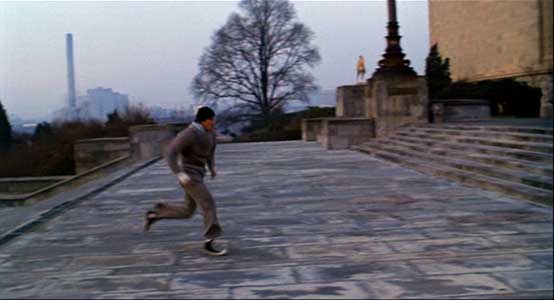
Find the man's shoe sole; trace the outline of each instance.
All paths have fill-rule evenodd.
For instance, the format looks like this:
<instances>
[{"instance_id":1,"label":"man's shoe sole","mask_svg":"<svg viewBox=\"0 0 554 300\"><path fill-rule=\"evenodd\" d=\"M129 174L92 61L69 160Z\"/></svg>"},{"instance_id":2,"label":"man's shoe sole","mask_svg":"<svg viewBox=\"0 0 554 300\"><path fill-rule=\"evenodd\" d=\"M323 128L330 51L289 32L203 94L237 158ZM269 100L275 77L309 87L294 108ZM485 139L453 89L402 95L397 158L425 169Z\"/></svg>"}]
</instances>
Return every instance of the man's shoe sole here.
<instances>
[{"instance_id":1,"label":"man's shoe sole","mask_svg":"<svg viewBox=\"0 0 554 300\"><path fill-rule=\"evenodd\" d=\"M225 249L221 251L217 252L207 251L209 250L204 249L204 252L212 256L225 256L227 254L227 250Z\"/></svg>"}]
</instances>

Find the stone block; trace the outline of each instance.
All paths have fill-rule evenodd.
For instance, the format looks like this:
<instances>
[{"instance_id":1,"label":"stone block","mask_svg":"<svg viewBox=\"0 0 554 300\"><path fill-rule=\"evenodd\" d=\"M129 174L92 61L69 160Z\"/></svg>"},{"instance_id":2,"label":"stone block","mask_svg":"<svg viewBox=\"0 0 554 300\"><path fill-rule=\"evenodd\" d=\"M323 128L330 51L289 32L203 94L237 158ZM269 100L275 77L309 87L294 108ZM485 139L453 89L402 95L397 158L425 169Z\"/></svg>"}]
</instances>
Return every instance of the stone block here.
<instances>
[{"instance_id":1,"label":"stone block","mask_svg":"<svg viewBox=\"0 0 554 300\"><path fill-rule=\"evenodd\" d=\"M321 128L322 120L321 118L315 118L313 119L303 119L302 122L302 139L305 141L315 141L317 140L320 133Z\"/></svg>"},{"instance_id":2,"label":"stone block","mask_svg":"<svg viewBox=\"0 0 554 300\"><path fill-rule=\"evenodd\" d=\"M345 149L351 146L361 144L368 141L375 136L373 132L374 128L374 124L373 120L364 118L325 118L322 122L322 126L320 142L326 149Z\"/></svg>"},{"instance_id":3,"label":"stone block","mask_svg":"<svg viewBox=\"0 0 554 300\"><path fill-rule=\"evenodd\" d=\"M150 125L145 125L133 126L129 128L130 135L131 153L132 159L136 161L148 159L157 156L161 156L165 147L175 135L175 128L171 125L165 125L154 124Z\"/></svg>"}]
</instances>

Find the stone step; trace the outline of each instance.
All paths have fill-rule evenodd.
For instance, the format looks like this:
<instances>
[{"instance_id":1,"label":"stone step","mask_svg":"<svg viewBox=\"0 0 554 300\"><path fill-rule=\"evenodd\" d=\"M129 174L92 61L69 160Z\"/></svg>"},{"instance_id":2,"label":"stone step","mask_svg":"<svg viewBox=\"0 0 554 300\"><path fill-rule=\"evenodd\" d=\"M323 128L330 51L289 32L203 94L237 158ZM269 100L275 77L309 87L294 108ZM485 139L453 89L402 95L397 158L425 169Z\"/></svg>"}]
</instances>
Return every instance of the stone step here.
<instances>
[{"instance_id":1,"label":"stone step","mask_svg":"<svg viewBox=\"0 0 554 300\"><path fill-rule=\"evenodd\" d=\"M552 154L518 149L512 149L504 147L500 147L477 144L458 143L449 141L434 140L427 138L403 136L404 135L395 135L390 137L390 139L394 139L406 142L408 143L424 145L427 147L438 147L446 149L450 149L467 152L468 153L476 153L492 155L496 155L502 157L509 157L536 162L552 163L553 159Z\"/></svg>"},{"instance_id":2,"label":"stone step","mask_svg":"<svg viewBox=\"0 0 554 300\"><path fill-rule=\"evenodd\" d=\"M499 131L479 130L463 130L443 128L412 127L411 127L405 127L397 132L414 133L418 133L443 137L454 136L458 137L463 136L481 137L523 142L531 142L552 144L554 140L553 135L541 134L523 133Z\"/></svg>"},{"instance_id":3,"label":"stone step","mask_svg":"<svg viewBox=\"0 0 554 300\"><path fill-rule=\"evenodd\" d=\"M475 144L506 148L526 150L536 152L540 152L549 154L553 154L553 147L552 143L523 142L517 141L499 139L489 138L474 137L463 135L458 136L448 135L432 135L422 132L415 132L397 131L396 136L405 136L438 141L449 141L458 143Z\"/></svg>"},{"instance_id":4,"label":"stone step","mask_svg":"<svg viewBox=\"0 0 554 300\"><path fill-rule=\"evenodd\" d=\"M458 169L505 180L520 184L523 184L544 189L553 190L552 178L544 176L533 174L523 171L510 170L487 164L479 163L449 156L445 156L430 154L425 151L409 149L403 145L396 143L392 140L387 141L373 142L364 145L388 153L393 153L410 158L416 158L425 161L430 161Z\"/></svg>"},{"instance_id":5,"label":"stone step","mask_svg":"<svg viewBox=\"0 0 554 300\"><path fill-rule=\"evenodd\" d=\"M470 131L485 131L502 132L506 132L536 134L541 134L548 135L552 136L554 131L552 128L544 127L520 126L498 125L477 125L455 124L415 124L407 127L426 128L451 129L457 130Z\"/></svg>"},{"instance_id":6,"label":"stone step","mask_svg":"<svg viewBox=\"0 0 554 300\"><path fill-rule=\"evenodd\" d=\"M397 163L404 166L412 168L424 173L447 178L454 180L466 185L495 191L506 195L549 205L552 205L552 199L553 195L552 191L533 187L483 175L458 169L428 161L388 152L372 149L364 145L355 148L356 150L370 154L376 157Z\"/></svg>"},{"instance_id":7,"label":"stone step","mask_svg":"<svg viewBox=\"0 0 554 300\"><path fill-rule=\"evenodd\" d=\"M440 156L451 157L486 164L492 167L508 169L519 171L523 171L528 173L553 178L553 169L551 163L543 163L526 160L522 160L511 157L507 157L496 155L485 154L473 151L461 151L455 150L449 147L433 146L434 147L423 146L419 144L402 141L395 139L386 139L381 142L400 146L410 150L422 152Z\"/></svg>"},{"instance_id":8,"label":"stone step","mask_svg":"<svg viewBox=\"0 0 554 300\"><path fill-rule=\"evenodd\" d=\"M498 166L517 170L521 170L536 174L550 177L554 177L553 168L551 164L543 164L531 161L519 160L520 159L511 158L507 159L503 157L489 155L477 153L470 153L466 155L470 160L486 163L490 163Z\"/></svg>"}]
</instances>

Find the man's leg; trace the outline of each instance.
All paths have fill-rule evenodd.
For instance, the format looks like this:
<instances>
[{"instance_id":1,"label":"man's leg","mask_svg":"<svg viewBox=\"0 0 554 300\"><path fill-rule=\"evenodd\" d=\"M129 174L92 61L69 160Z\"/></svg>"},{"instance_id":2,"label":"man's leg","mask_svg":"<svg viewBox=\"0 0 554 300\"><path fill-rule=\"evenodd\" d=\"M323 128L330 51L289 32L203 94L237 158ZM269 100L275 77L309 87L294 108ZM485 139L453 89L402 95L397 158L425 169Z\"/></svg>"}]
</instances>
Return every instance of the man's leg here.
<instances>
[{"instance_id":1,"label":"man's leg","mask_svg":"<svg viewBox=\"0 0 554 300\"><path fill-rule=\"evenodd\" d=\"M198 206L200 206L203 212L204 227L205 231L204 235L206 239L212 240L220 236L222 232L221 228L218 221L216 208L215 203L211 194L204 183L205 182L199 181L200 182L194 181L187 184L185 188L187 192L194 200Z\"/></svg>"},{"instance_id":2,"label":"man's leg","mask_svg":"<svg viewBox=\"0 0 554 300\"><path fill-rule=\"evenodd\" d=\"M205 232L204 236L206 239L204 246L204 251L211 255L219 256L227 254L227 250L223 248L214 247L214 239L218 237L223 233L218 221L215 203L210 193L205 184L201 181L198 182L192 182L186 185L185 187L197 204L202 208L203 214Z\"/></svg>"},{"instance_id":3,"label":"man's leg","mask_svg":"<svg viewBox=\"0 0 554 300\"><path fill-rule=\"evenodd\" d=\"M196 209L196 204L194 200L188 192L185 193L184 205L176 203L164 203L164 202L156 204L156 205L153 211L158 219L173 219L190 218L194 213Z\"/></svg>"},{"instance_id":4,"label":"man's leg","mask_svg":"<svg viewBox=\"0 0 554 300\"><path fill-rule=\"evenodd\" d=\"M145 218L144 230L148 231L153 223L161 219L179 219L190 218L194 214L196 207L196 203L188 193L185 193L184 205L177 204L163 203L157 203L152 210L147 211Z\"/></svg>"}]
</instances>

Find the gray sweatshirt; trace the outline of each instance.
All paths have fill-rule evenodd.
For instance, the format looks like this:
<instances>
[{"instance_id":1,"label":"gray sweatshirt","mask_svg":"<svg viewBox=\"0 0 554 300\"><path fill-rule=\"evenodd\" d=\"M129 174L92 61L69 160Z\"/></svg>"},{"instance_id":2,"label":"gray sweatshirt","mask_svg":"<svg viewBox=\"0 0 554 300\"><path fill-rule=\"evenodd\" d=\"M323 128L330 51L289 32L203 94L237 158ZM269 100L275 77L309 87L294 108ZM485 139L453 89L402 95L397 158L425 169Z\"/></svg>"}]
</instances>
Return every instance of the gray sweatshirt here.
<instances>
[{"instance_id":1,"label":"gray sweatshirt","mask_svg":"<svg viewBox=\"0 0 554 300\"><path fill-rule=\"evenodd\" d=\"M194 123L180 132L168 145L165 152L165 158L171 170L176 174L180 172L184 172L194 180L200 180L204 177L206 163L210 169L215 167L214 155L216 144L216 138L215 133L206 131L198 123ZM178 158L181 154L181 164L178 163Z\"/></svg>"}]
</instances>

